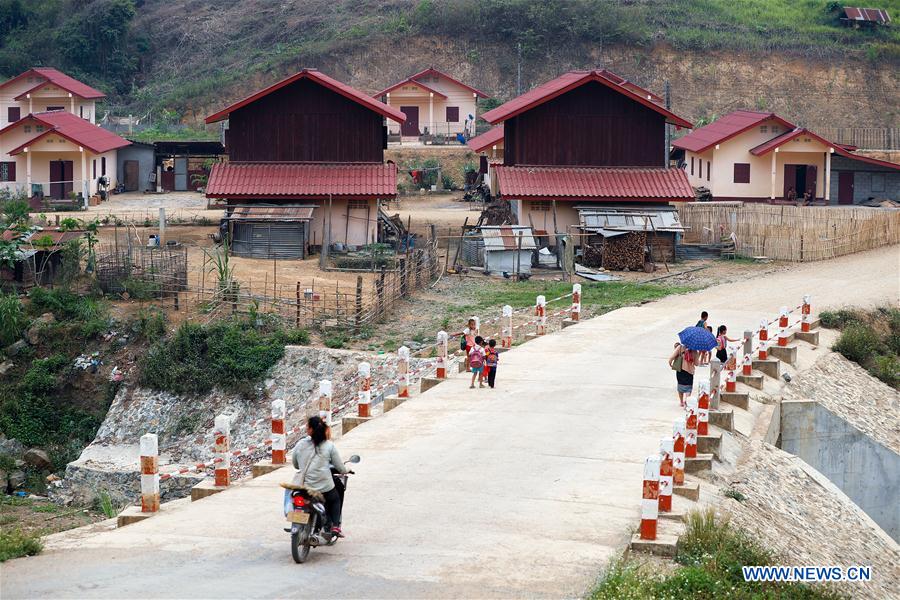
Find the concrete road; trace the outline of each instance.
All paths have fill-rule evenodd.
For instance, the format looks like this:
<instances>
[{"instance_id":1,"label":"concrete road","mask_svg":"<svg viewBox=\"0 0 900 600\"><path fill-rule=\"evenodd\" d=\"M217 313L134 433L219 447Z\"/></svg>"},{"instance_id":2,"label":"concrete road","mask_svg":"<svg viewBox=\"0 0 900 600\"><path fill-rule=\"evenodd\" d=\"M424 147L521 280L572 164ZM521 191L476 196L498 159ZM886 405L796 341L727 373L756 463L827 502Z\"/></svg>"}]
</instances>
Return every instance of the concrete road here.
<instances>
[{"instance_id":1,"label":"concrete road","mask_svg":"<svg viewBox=\"0 0 900 600\"><path fill-rule=\"evenodd\" d=\"M283 527L279 482L289 474L273 473L197 503L181 502L146 522L91 536L62 534L42 556L6 562L2 567L2 597L205 598L292 597L314 598L509 597L573 597L588 591L600 571L625 545L638 522L643 458L654 452L680 412L674 394L674 378L665 361L678 329L695 322L701 309L710 310L712 324L727 323L735 334L785 305L796 306L804 293L812 293L815 310L827 305L900 302L900 250L895 247L821 263L807 264L766 276L617 311L529 343L501 356L497 390L469 390L463 378L453 379L349 434L339 445L344 456L359 452L363 458L349 488L344 520L348 538L333 548L314 550L307 565L293 564Z\"/></svg>"}]
</instances>

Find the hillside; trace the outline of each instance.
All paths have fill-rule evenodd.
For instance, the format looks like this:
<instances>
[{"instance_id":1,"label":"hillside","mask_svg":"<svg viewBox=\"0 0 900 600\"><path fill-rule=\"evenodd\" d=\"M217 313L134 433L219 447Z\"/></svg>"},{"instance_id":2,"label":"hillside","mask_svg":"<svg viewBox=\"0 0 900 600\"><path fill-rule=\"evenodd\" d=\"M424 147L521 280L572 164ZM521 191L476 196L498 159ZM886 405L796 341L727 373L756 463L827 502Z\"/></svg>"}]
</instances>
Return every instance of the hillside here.
<instances>
[{"instance_id":1,"label":"hillside","mask_svg":"<svg viewBox=\"0 0 900 600\"><path fill-rule=\"evenodd\" d=\"M521 62L521 89L527 89L565 70L602 65L660 92L669 78L675 108L694 120L708 119L737 107L774 109L811 126L898 126L900 31L897 27L870 30L845 28L838 24L839 3L825 0L625 0L621 1L547 0L288 0L276 3L260 0L0 0L0 76L11 76L34 62L57 65L112 93L108 108L115 114L133 113L197 123L209 110L304 66L315 66L364 90L374 91L430 64L448 70L505 101L517 93L517 65ZM880 0L879 5L900 16L900 0Z\"/></svg>"}]
</instances>

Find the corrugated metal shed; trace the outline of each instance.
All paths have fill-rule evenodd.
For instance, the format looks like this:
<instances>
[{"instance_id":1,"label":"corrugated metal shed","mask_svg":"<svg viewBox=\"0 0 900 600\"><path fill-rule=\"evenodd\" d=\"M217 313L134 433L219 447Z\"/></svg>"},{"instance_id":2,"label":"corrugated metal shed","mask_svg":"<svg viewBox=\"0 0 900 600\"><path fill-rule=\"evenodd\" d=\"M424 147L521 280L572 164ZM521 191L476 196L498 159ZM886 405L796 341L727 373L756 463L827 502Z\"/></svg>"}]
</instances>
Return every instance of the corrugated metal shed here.
<instances>
[{"instance_id":1,"label":"corrugated metal shed","mask_svg":"<svg viewBox=\"0 0 900 600\"><path fill-rule=\"evenodd\" d=\"M213 198L293 198L339 196L345 198L369 199L394 197L397 192L397 168L395 164L275 163L231 162L213 165L205 196Z\"/></svg>"},{"instance_id":2,"label":"corrugated metal shed","mask_svg":"<svg viewBox=\"0 0 900 600\"><path fill-rule=\"evenodd\" d=\"M612 168L524 167L496 166L500 194L508 198L551 198L576 199L609 198L622 200L673 201L686 201L694 199L694 193L682 169L648 168Z\"/></svg>"},{"instance_id":3,"label":"corrugated metal shed","mask_svg":"<svg viewBox=\"0 0 900 600\"><path fill-rule=\"evenodd\" d=\"M518 248L530 251L536 249L537 245L534 239L531 227L513 226L482 226L481 231L484 242L485 250L489 252L494 251L510 250L514 251ZM519 238L521 235L521 246L519 246Z\"/></svg>"},{"instance_id":4,"label":"corrugated metal shed","mask_svg":"<svg viewBox=\"0 0 900 600\"><path fill-rule=\"evenodd\" d=\"M872 8L844 7L844 11L847 20L851 21L879 23L883 25L888 24L892 21L887 10Z\"/></svg>"},{"instance_id":5,"label":"corrugated metal shed","mask_svg":"<svg viewBox=\"0 0 900 600\"><path fill-rule=\"evenodd\" d=\"M595 231L609 237L606 232L624 233L630 231L636 231L676 233L683 233L684 229L680 221L676 210L666 207L655 208L649 207L638 210L618 209L598 209L594 207L575 207L579 212L581 228L590 231Z\"/></svg>"},{"instance_id":6,"label":"corrugated metal shed","mask_svg":"<svg viewBox=\"0 0 900 600\"><path fill-rule=\"evenodd\" d=\"M282 222L299 221L308 221L312 219L312 215L315 207L309 206L241 206L234 209L229 218L234 221L278 221Z\"/></svg>"}]
</instances>

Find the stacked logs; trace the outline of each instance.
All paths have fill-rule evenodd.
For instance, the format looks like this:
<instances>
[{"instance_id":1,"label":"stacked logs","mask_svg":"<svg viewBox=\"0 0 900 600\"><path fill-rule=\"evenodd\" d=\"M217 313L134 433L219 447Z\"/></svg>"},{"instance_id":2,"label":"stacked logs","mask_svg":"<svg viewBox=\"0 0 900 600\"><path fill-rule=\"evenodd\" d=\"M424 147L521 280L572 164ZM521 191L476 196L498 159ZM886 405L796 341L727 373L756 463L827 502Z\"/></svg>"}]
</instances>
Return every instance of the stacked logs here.
<instances>
[{"instance_id":1,"label":"stacked logs","mask_svg":"<svg viewBox=\"0 0 900 600\"><path fill-rule=\"evenodd\" d=\"M609 270L640 270L644 268L646 243L646 232L629 232L618 236L604 238L602 249L602 267Z\"/></svg>"}]
</instances>

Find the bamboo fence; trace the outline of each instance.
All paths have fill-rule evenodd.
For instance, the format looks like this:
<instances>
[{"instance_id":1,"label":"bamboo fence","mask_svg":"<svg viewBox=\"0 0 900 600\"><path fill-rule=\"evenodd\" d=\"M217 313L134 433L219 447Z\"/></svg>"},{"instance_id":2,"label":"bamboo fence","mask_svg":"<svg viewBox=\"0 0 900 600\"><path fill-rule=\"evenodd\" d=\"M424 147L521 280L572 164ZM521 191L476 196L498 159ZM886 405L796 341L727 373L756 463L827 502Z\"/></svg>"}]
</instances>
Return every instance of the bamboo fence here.
<instances>
[{"instance_id":1,"label":"bamboo fence","mask_svg":"<svg viewBox=\"0 0 900 600\"><path fill-rule=\"evenodd\" d=\"M713 202L709 203L686 203L678 206L679 216L686 229L685 242L712 244L734 237L737 254L745 256L763 256L774 259L801 262L822 260L888 245L900 243L900 210L863 207L804 207L733 202Z\"/></svg>"}]
</instances>

